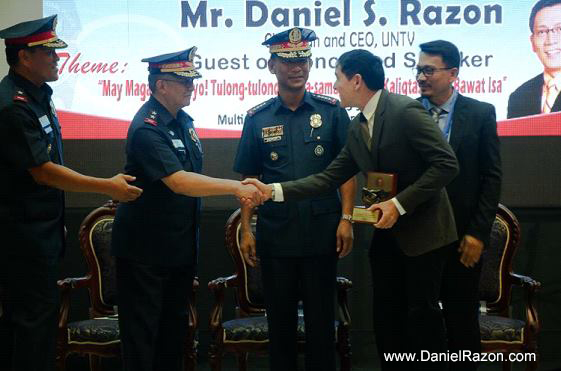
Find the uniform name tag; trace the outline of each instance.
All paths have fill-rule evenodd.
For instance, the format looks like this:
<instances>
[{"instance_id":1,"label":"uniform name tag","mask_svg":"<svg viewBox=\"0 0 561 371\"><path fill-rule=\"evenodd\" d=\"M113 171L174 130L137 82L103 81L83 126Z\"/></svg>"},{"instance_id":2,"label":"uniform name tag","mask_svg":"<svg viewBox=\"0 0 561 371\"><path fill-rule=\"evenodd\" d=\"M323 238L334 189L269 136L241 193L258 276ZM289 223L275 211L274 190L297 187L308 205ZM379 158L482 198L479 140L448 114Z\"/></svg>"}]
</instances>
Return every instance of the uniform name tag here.
<instances>
[{"instance_id":1,"label":"uniform name tag","mask_svg":"<svg viewBox=\"0 0 561 371\"><path fill-rule=\"evenodd\" d=\"M278 141L282 140L284 125L278 125L276 126L266 127L262 128L262 136L264 143L266 143Z\"/></svg>"},{"instance_id":2,"label":"uniform name tag","mask_svg":"<svg viewBox=\"0 0 561 371\"><path fill-rule=\"evenodd\" d=\"M172 140L174 147L180 149L184 149L184 145L182 141L179 139L172 139Z\"/></svg>"},{"instance_id":3,"label":"uniform name tag","mask_svg":"<svg viewBox=\"0 0 561 371\"><path fill-rule=\"evenodd\" d=\"M52 128L49 120L47 116L45 115L43 115L43 116L39 118L39 123L40 121L41 126L46 134L50 134L51 133L53 129Z\"/></svg>"}]
</instances>

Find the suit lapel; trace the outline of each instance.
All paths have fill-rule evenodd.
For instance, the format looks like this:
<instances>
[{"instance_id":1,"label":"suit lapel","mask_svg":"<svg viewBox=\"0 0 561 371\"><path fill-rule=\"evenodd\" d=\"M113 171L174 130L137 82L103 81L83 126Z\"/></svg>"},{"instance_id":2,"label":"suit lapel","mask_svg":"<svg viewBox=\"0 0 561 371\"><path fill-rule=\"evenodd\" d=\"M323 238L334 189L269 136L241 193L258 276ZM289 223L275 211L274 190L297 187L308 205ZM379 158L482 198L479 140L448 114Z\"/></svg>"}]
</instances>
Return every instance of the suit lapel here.
<instances>
[{"instance_id":1,"label":"suit lapel","mask_svg":"<svg viewBox=\"0 0 561 371\"><path fill-rule=\"evenodd\" d=\"M561 91L560 91L557 96L554 102L551 112L557 112L561 111Z\"/></svg>"},{"instance_id":2,"label":"suit lapel","mask_svg":"<svg viewBox=\"0 0 561 371\"><path fill-rule=\"evenodd\" d=\"M457 99L453 111L452 125L449 142L454 151L456 151L461 143L461 139L464 135L466 128L467 124L464 119L469 115L468 109L465 98L459 94Z\"/></svg>"},{"instance_id":3,"label":"suit lapel","mask_svg":"<svg viewBox=\"0 0 561 371\"><path fill-rule=\"evenodd\" d=\"M385 110L389 94L386 90L382 90L376 109L374 119L374 124L373 133L371 141L371 148L372 162L377 169L378 165L378 154L380 139L383 127L385 122L384 117Z\"/></svg>"}]
</instances>

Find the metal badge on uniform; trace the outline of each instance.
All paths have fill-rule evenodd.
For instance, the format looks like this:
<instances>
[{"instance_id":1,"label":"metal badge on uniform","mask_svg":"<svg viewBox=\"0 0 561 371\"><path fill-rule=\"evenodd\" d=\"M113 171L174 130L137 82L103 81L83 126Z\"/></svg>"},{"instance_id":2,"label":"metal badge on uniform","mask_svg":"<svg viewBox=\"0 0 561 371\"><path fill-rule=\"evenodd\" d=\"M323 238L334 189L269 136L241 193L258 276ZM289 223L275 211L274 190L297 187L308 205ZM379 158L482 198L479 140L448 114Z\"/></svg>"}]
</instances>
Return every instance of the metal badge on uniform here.
<instances>
[{"instance_id":1,"label":"metal badge on uniform","mask_svg":"<svg viewBox=\"0 0 561 371\"><path fill-rule=\"evenodd\" d=\"M279 157L277 152L272 151L270 154L270 157L272 161L277 161Z\"/></svg>"},{"instance_id":2,"label":"metal badge on uniform","mask_svg":"<svg viewBox=\"0 0 561 371\"><path fill-rule=\"evenodd\" d=\"M178 149L184 149L185 147L183 143L180 139L172 139L172 142L175 148Z\"/></svg>"},{"instance_id":3,"label":"metal badge on uniform","mask_svg":"<svg viewBox=\"0 0 561 371\"><path fill-rule=\"evenodd\" d=\"M171 130L170 130L167 132L171 135L169 136L173 136L176 134Z\"/></svg>"},{"instance_id":4,"label":"metal badge on uniform","mask_svg":"<svg viewBox=\"0 0 561 371\"><path fill-rule=\"evenodd\" d=\"M196 145L200 152L202 153L202 146L200 141L194 128L189 128L189 131L191 138Z\"/></svg>"},{"instance_id":5,"label":"metal badge on uniform","mask_svg":"<svg viewBox=\"0 0 561 371\"><path fill-rule=\"evenodd\" d=\"M268 143L282 140L282 136L284 135L284 125L278 125L274 126L266 127L262 128L262 136L264 143Z\"/></svg>"},{"instance_id":6,"label":"metal badge on uniform","mask_svg":"<svg viewBox=\"0 0 561 371\"><path fill-rule=\"evenodd\" d=\"M48 144L47 148L47 152L50 153L52 149L52 144Z\"/></svg>"},{"instance_id":7,"label":"metal badge on uniform","mask_svg":"<svg viewBox=\"0 0 561 371\"><path fill-rule=\"evenodd\" d=\"M195 130L193 129L195 128L189 128L189 131L191 139L196 143L200 142L199 141L198 137Z\"/></svg>"},{"instance_id":8,"label":"metal badge on uniform","mask_svg":"<svg viewBox=\"0 0 561 371\"><path fill-rule=\"evenodd\" d=\"M319 157L323 155L325 151L323 146L321 145L317 145L314 150L315 155Z\"/></svg>"},{"instance_id":9,"label":"metal badge on uniform","mask_svg":"<svg viewBox=\"0 0 561 371\"><path fill-rule=\"evenodd\" d=\"M58 118L55 106L54 107L54 103L51 99L50 101L50 106L52 111L53 117L57 118L58 121Z\"/></svg>"},{"instance_id":10,"label":"metal badge on uniform","mask_svg":"<svg viewBox=\"0 0 561 371\"><path fill-rule=\"evenodd\" d=\"M52 131L53 130L50 122L47 116L45 115L43 115L43 116L39 118L39 121L43 130L46 134L50 134Z\"/></svg>"},{"instance_id":11,"label":"metal badge on uniform","mask_svg":"<svg viewBox=\"0 0 561 371\"><path fill-rule=\"evenodd\" d=\"M315 129L316 129L322 126L322 120L321 115L316 113L310 116L310 126Z\"/></svg>"}]
</instances>

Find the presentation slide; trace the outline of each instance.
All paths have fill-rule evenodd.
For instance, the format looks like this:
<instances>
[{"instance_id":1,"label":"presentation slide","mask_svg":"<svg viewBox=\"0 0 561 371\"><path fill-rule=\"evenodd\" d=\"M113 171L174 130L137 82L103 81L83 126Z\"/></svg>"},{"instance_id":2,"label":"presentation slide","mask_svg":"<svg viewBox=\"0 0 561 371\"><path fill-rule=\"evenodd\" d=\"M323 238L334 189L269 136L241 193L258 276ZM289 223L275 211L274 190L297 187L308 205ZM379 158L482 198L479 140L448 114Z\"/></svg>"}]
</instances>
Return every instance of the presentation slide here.
<instances>
[{"instance_id":1,"label":"presentation slide","mask_svg":"<svg viewBox=\"0 0 561 371\"><path fill-rule=\"evenodd\" d=\"M65 139L124 139L131 119L150 94L147 82L147 64L140 59L197 46L195 62L204 77L197 79L191 105L185 109L195 120L200 138L239 138L247 109L277 94L276 78L267 69L269 50L260 44L271 35L295 26L312 28L319 37L313 44L312 67L307 88L311 92L339 98L333 86L337 57L346 51L357 48L368 49L383 59L386 73L386 88L392 92L416 97L420 94L413 72L421 43L436 39L453 41L461 51L460 73L455 88L461 93L493 104L496 108L499 134L503 136L561 136L561 119L559 115L534 112L529 117L507 120L509 96L523 84L545 72L538 52L534 52L533 43L558 41L547 57L561 62L561 39L558 29L545 30L545 37L532 39L529 18L534 1L520 0L475 1L407 0L238 0L234 1L214 0L44 0L44 15L59 14L57 32L70 46L59 51L60 79L53 83L55 104L58 110ZM540 107L541 95L523 101Z\"/></svg>"}]
</instances>

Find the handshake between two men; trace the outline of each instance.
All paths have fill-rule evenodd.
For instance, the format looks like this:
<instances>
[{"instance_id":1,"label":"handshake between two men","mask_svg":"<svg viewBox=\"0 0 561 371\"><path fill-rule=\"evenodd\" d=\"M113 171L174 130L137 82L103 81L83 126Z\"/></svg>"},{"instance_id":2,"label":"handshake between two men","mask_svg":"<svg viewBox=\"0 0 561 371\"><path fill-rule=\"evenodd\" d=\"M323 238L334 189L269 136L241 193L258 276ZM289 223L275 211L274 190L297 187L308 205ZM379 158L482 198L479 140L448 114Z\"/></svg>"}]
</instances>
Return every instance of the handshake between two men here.
<instances>
[{"instance_id":1,"label":"handshake between two men","mask_svg":"<svg viewBox=\"0 0 561 371\"><path fill-rule=\"evenodd\" d=\"M240 183L243 185L252 185L260 192L245 196L237 196L243 206L252 208L261 204L266 201L274 198L275 190L273 184L265 184L256 178L246 178ZM395 203L390 199L384 201L373 203L366 208L367 211L372 212L376 211L379 212L379 217L376 221L371 223L374 227L382 229L389 229L395 224L399 217L400 213ZM283 201L282 197L277 201ZM251 187L246 190L250 191Z\"/></svg>"}]
</instances>

